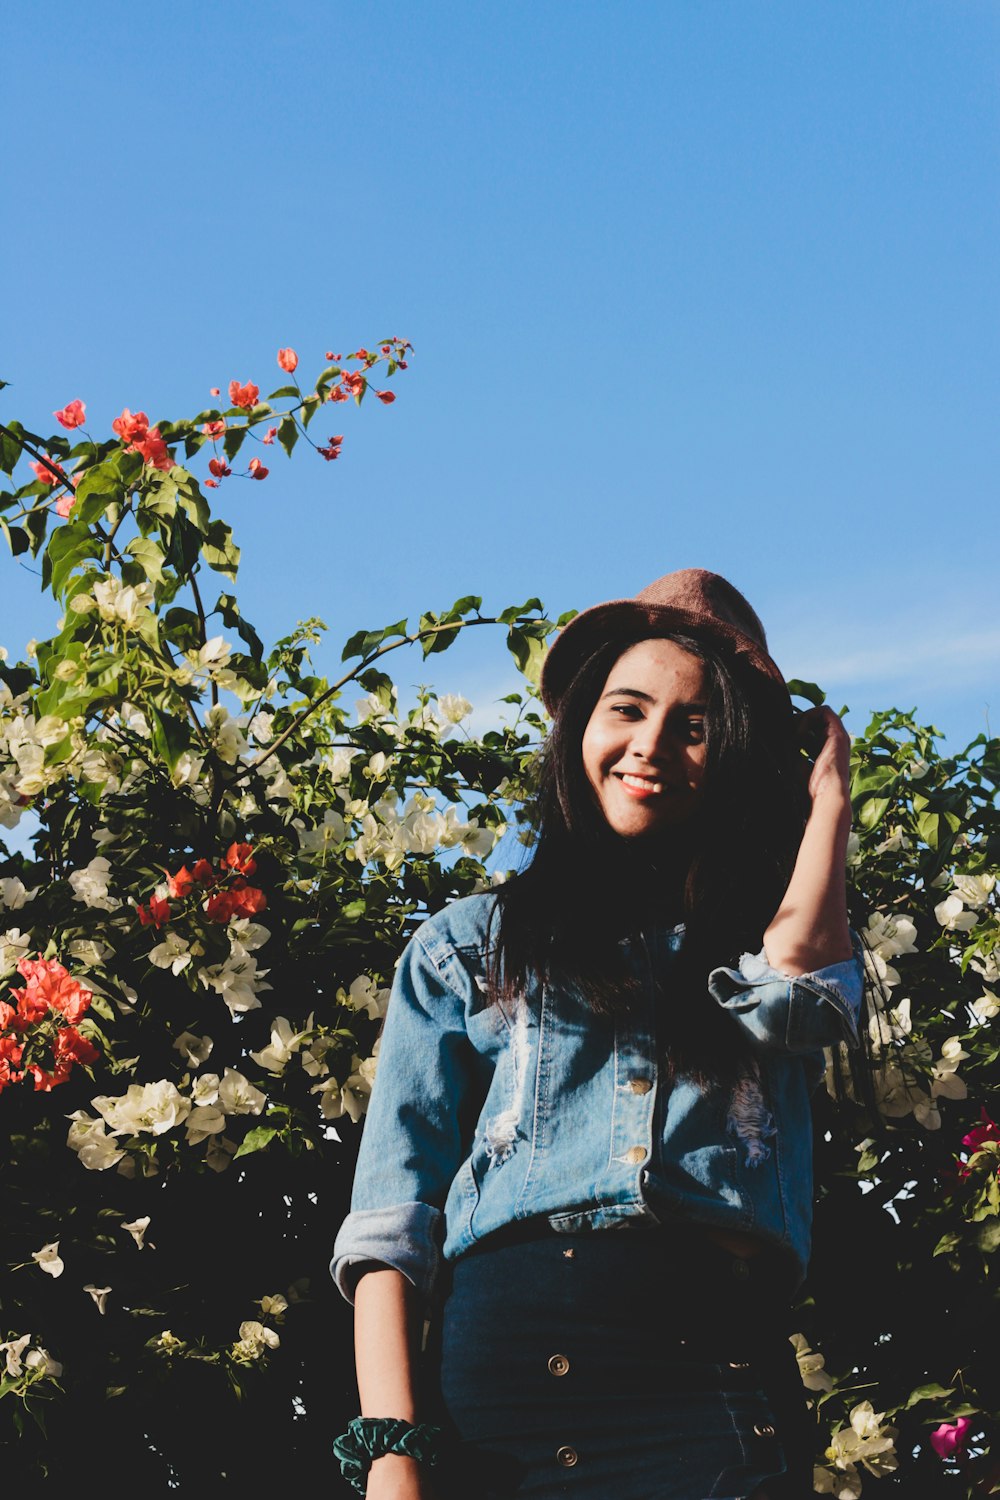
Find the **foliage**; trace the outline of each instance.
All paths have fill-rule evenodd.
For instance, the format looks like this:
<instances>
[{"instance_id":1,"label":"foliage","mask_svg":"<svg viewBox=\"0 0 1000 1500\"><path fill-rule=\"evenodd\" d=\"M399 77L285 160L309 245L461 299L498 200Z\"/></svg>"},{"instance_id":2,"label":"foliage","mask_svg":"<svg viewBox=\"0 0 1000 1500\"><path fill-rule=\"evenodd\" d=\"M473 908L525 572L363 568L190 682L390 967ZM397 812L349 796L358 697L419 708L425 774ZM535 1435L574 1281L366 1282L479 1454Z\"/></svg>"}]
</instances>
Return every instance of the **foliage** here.
<instances>
[{"instance_id":1,"label":"foliage","mask_svg":"<svg viewBox=\"0 0 1000 1500\"><path fill-rule=\"evenodd\" d=\"M395 958L423 915L492 881L485 861L518 809L544 727L533 685L551 624L537 600L488 616L479 597L350 637L335 681L318 674L311 657L324 627L310 619L267 650L231 590L240 550L211 503L223 485L267 480L260 447L337 459L344 436L315 444L308 426L328 404L394 396L372 382L406 369L410 346L394 338L329 363L308 392L297 383L294 351L278 352L288 383L263 401L254 382L231 382L230 404L174 424L124 410L109 441L88 438L82 401L56 412L63 434L42 438L12 420L0 427L0 516L14 555L34 554L63 616L27 662L0 664L0 824L31 826L0 864L0 1108L5 1116L1 1422L10 1445L6 1471L72 1483L86 1454L100 1453L100 1475L174 1488L330 1478L329 1439L354 1411L349 1316L330 1286L325 1262L349 1196L351 1163L377 1057L377 1034ZM877 714L855 743L851 877L855 924L867 934L873 985L887 998L870 1018L882 1122L871 1117L836 1055L817 1103L817 1238L796 1347L816 1419L818 1492L978 1496L1000 1480L994 1437L1000 1417L992 1266L1000 1235L997 1033L1000 935L996 888L1000 743L982 737L960 755L944 755L936 733L898 711ZM499 627L528 682L505 701L508 721L472 734L465 700L423 689L405 709L385 668L393 651L440 652L478 625Z\"/></svg>"}]
</instances>

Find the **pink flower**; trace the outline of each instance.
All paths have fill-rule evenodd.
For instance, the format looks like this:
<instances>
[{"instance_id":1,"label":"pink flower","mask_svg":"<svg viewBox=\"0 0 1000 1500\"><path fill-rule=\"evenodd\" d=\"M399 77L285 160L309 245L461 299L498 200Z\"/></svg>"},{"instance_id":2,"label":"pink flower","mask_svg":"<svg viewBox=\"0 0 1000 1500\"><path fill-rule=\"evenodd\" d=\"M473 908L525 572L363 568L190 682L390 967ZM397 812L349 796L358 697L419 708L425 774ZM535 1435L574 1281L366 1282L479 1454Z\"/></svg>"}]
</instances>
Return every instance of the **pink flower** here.
<instances>
[{"instance_id":1,"label":"pink flower","mask_svg":"<svg viewBox=\"0 0 1000 1500\"><path fill-rule=\"evenodd\" d=\"M277 363L282 370L288 373L294 373L298 364L298 356L295 350L291 348L283 348L278 350L277 359Z\"/></svg>"},{"instance_id":2,"label":"pink flower","mask_svg":"<svg viewBox=\"0 0 1000 1500\"><path fill-rule=\"evenodd\" d=\"M34 472L41 483L51 486L57 482L59 477L65 478L62 469L52 461L51 455L45 454L51 467L39 461L30 461L29 466Z\"/></svg>"},{"instance_id":3,"label":"pink flower","mask_svg":"<svg viewBox=\"0 0 1000 1500\"><path fill-rule=\"evenodd\" d=\"M942 1424L929 1435L929 1442L938 1456L943 1459L963 1457L967 1450L972 1423L970 1417L959 1418L954 1424Z\"/></svg>"},{"instance_id":4,"label":"pink flower","mask_svg":"<svg viewBox=\"0 0 1000 1500\"><path fill-rule=\"evenodd\" d=\"M145 462L153 467L163 471L169 471L173 466L173 460L158 427L148 429L143 437L137 439L130 447L141 454Z\"/></svg>"},{"instance_id":5,"label":"pink flower","mask_svg":"<svg viewBox=\"0 0 1000 1500\"><path fill-rule=\"evenodd\" d=\"M75 496L65 491L57 498L55 507L56 513L60 518L68 518L75 502Z\"/></svg>"},{"instance_id":6,"label":"pink flower","mask_svg":"<svg viewBox=\"0 0 1000 1500\"><path fill-rule=\"evenodd\" d=\"M224 419L209 422L202 425L202 432L214 442L223 436L226 430L226 423Z\"/></svg>"},{"instance_id":7,"label":"pink flower","mask_svg":"<svg viewBox=\"0 0 1000 1500\"><path fill-rule=\"evenodd\" d=\"M963 1139L962 1145L970 1151L978 1151L984 1143L991 1141L1000 1142L1000 1128L987 1113L986 1108L982 1106L980 1119L981 1123L974 1126Z\"/></svg>"},{"instance_id":8,"label":"pink flower","mask_svg":"<svg viewBox=\"0 0 1000 1500\"><path fill-rule=\"evenodd\" d=\"M112 422L112 430L119 436L123 443L133 444L138 440L144 439L147 433L149 424L147 415L143 412L133 413L126 407L119 417Z\"/></svg>"},{"instance_id":9,"label":"pink flower","mask_svg":"<svg viewBox=\"0 0 1000 1500\"><path fill-rule=\"evenodd\" d=\"M214 387L210 389L210 395L217 398L220 394L220 388Z\"/></svg>"},{"instance_id":10,"label":"pink flower","mask_svg":"<svg viewBox=\"0 0 1000 1500\"><path fill-rule=\"evenodd\" d=\"M272 426L267 429L265 434L261 441L265 445L272 445L277 434L278 428Z\"/></svg>"},{"instance_id":11,"label":"pink flower","mask_svg":"<svg viewBox=\"0 0 1000 1500\"><path fill-rule=\"evenodd\" d=\"M259 387L251 382L242 385L236 380L232 380L229 385L228 391L231 404L235 407L249 410L257 405L259 394Z\"/></svg>"},{"instance_id":12,"label":"pink flower","mask_svg":"<svg viewBox=\"0 0 1000 1500\"><path fill-rule=\"evenodd\" d=\"M59 423L68 430L72 430L83 425L85 418L85 403L78 398L66 404L64 408L57 410L53 413Z\"/></svg>"},{"instance_id":13,"label":"pink flower","mask_svg":"<svg viewBox=\"0 0 1000 1500\"><path fill-rule=\"evenodd\" d=\"M251 458L248 468L250 475L256 480L263 480L269 475L269 469L262 464L260 458Z\"/></svg>"}]
</instances>

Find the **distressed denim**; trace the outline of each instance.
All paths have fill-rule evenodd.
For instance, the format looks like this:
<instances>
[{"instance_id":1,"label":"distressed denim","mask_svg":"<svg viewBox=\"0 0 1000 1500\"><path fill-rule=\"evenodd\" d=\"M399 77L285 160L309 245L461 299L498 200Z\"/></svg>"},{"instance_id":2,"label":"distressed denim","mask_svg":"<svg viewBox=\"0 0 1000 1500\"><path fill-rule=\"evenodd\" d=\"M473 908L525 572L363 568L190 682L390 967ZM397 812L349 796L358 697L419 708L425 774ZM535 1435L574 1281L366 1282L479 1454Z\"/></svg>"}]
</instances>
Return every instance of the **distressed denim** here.
<instances>
[{"instance_id":1,"label":"distressed denim","mask_svg":"<svg viewBox=\"0 0 1000 1500\"><path fill-rule=\"evenodd\" d=\"M763 954L743 956L737 968L716 968L707 979L710 1000L724 1007L746 1034L751 1063L732 1091L705 1087L682 1075L665 1086L654 1024L659 995L669 1004L684 928L649 930L627 947L635 973L647 976L641 995L618 1017L598 1018L570 985L534 981L513 1007L488 1002L484 958L494 897L488 893L457 901L421 925L399 961L384 1027L377 1072L359 1152L350 1213L337 1236L331 1269L343 1295L353 1297L353 1265L374 1260L402 1271L424 1298L431 1298L442 1255L452 1261L499 1228L540 1216L562 1232L679 1222L754 1235L784 1254L792 1287L805 1275L810 1247L812 1200L811 1094L823 1071L822 1047L842 1040L856 1046L863 988L860 956L793 978L770 968Z\"/></svg>"}]
</instances>

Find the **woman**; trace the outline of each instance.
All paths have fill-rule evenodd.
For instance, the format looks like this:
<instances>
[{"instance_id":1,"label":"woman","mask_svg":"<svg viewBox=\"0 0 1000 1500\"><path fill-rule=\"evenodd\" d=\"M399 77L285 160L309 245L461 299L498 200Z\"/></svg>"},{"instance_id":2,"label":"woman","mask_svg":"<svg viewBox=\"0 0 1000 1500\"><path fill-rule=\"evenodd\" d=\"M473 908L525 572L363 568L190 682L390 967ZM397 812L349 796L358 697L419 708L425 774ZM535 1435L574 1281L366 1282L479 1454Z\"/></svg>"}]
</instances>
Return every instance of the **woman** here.
<instances>
[{"instance_id":1,"label":"woman","mask_svg":"<svg viewBox=\"0 0 1000 1500\"><path fill-rule=\"evenodd\" d=\"M554 722L543 760L534 855L528 869L497 891L456 902L421 926L399 963L348 1216L337 1239L332 1270L343 1293L355 1299L358 1382L363 1414L336 1448L371 1500L577 1496L605 1500L798 1500L811 1492L810 1441L788 1325L788 1304L808 1265L812 1191L809 1096L822 1071L822 1047L843 1040L856 1046L863 979L846 914L845 855L850 823L847 732L828 708L796 716L758 619L743 596L720 576L693 568L666 575L633 599L609 602L578 615L557 638L546 661L541 690ZM424 1356L415 1335L426 1318L432 1335Z\"/></svg>"}]
</instances>

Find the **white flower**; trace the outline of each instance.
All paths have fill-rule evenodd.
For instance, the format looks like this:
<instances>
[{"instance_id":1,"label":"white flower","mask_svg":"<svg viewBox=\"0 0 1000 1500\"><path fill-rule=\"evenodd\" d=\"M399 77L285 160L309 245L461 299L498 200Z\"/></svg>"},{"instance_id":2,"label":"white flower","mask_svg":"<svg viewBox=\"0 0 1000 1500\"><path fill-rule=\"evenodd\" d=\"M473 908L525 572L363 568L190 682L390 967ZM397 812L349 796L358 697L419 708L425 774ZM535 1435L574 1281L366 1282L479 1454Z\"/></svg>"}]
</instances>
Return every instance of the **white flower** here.
<instances>
[{"instance_id":1,"label":"white flower","mask_svg":"<svg viewBox=\"0 0 1000 1500\"><path fill-rule=\"evenodd\" d=\"M12 911L21 909L37 895L41 887L36 887L28 891L18 877L5 877L0 880L0 904Z\"/></svg>"},{"instance_id":2,"label":"white flower","mask_svg":"<svg viewBox=\"0 0 1000 1500\"><path fill-rule=\"evenodd\" d=\"M898 852L910 848L909 841L905 836L900 825L895 825L886 838L875 847L875 853Z\"/></svg>"},{"instance_id":3,"label":"white flower","mask_svg":"<svg viewBox=\"0 0 1000 1500\"><path fill-rule=\"evenodd\" d=\"M284 1017L279 1016L272 1022L270 1038L270 1044L258 1052L249 1054L254 1061L271 1073L280 1075L293 1055L298 1049L306 1032L295 1032L289 1021Z\"/></svg>"},{"instance_id":4,"label":"white flower","mask_svg":"<svg viewBox=\"0 0 1000 1500\"><path fill-rule=\"evenodd\" d=\"M226 1136L221 1134L212 1134L208 1140L205 1157L206 1165L215 1172L220 1173L230 1165L237 1148L236 1143Z\"/></svg>"},{"instance_id":5,"label":"white flower","mask_svg":"<svg viewBox=\"0 0 1000 1500\"><path fill-rule=\"evenodd\" d=\"M182 1096L174 1084L166 1079L155 1083L130 1085L125 1095L117 1097L100 1096L93 1099L93 1105L107 1122L113 1134L132 1134L141 1132L160 1135L185 1120L192 1109L191 1101Z\"/></svg>"},{"instance_id":6,"label":"white flower","mask_svg":"<svg viewBox=\"0 0 1000 1500\"><path fill-rule=\"evenodd\" d=\"M337 994L342 1003L348 1003L356 1011L363 1012L372 1020L379 1020L385 1015L390 994L389 989L378 989L370 976L363 974L353 980L345 997L342 991Z\"/></svg>"},{"instance_id":7,"label":"white flower","mask_svg":"<svg viewBox=\"0 0 1000 1500\"><path fill-rule=\"evenodd\" d=\"M186 1122L186 1137L188 1144L195 1145L222 1132L225 1127L225 1115L216 1103L201 1105L196 1105L192 1110Z\"/></svg>"},{"instance_id":8,"label":"white flower","mask_svg":"<svg viewBox=\"0 0 1000 1500\"><path fill-rule=\"evenodd\" d=\"M324 813L323 823L312 829L297 828L300 851L306 854L320 854L325 856L332 846L341 844L346 836L346 827L343 817L333 809L327 808Z\"/></svg>"},{"instance_id":9,"label":"white flower","mask_svg":"<svg viewBox=\"0 0 1000 1500\"><path fill-rule=\"evenodd\" d=\"M5 1355L6 1371L9 1376L16 1378L22 1374L22 1353L30 1341L31 1335L26 1334L19 1337L15 1337L6 1342L0 1343L0 1349Z\"/></svg>"},{"instance_id":10,"label":"white flower","mask_svg":"<svg viewBox=\"0 0 1000 1500\"><path fill-rule=\"evenodd\" d=\"M232 646L220 635L208 639L199 651L186 653L187 658L195 668L211 673L218 671L227 666L232 654Z\"/></svg>"},{"instance_id":11,"label":"white flower","mask_svg":"<svg viewBox=\"0 0 1000 1500\"><path fill-rule=\"evenodd\" d=\"M925 760L916 755L905 769L910 778L915 780L923 778L927 773L929 769L929 763Z\"/></svg>"},{"instance_id":12,"label":"white flower","mask_svg":"<svg viewBox=\"0 0 1000 1500\"><path fill-rule=\"evenodd\" d=\"M880 1008L869 1018L869 1033L875 1050L894 1041L900 1041L910 1034L912 1029L912 1021L910 1015L910 999L907 997L888 1009Z\"/></svg>"},{"instance_id":13,"label":"white flower","mask_svg":"<svg viewBox=\"0 0 1000 1500\"><path fill-rule=\"evenodd\" d=\"M58 1278L63 1273L64 1267L64 1261L58 1256L59 1240L45 1245L39 1250L32 1253L32 1258L38 1265L40 1269L54 1278Z\"/></svg>"},{"instance_id":14,"label":"white flower","mask_svg":"<svg viewBox=\"0 0 1000 1500\"><path fill-rule=\"evenodd\" d=\"M239 942L246 952L252 952L263 946L269 939L271 935L270 931L264 926L245 917L232 918L227 927L231 938Z\"/></svg>"},{"instance_id":15,"label":"white flower","mask_svg":"<svg viewBox=\"0 0 1000 1500\"><path fill-rule=\"evenodd\" d=\"M199 978L205 986L213 988L223 999L233 1015L261 1007L257 994L272 988L260 977L269 970L258 970L256 959L246 952L241 943L233 942L229 959L223 963L203 968L199 971Z\"/></svg>"},{"instance_id":16,"label":"white flower","mask_svg":"<svg viewBox=\"0 0 1000 1500\"><path fill-rule=\"evenodd\" d=\"M965 911L960 896L953 894L935 906L934 911L935 917L945 930L958 931L968 931L976 924L977 916L975 910Z\"/></svg>"},{"instance_id":17,"label":"white flower","mask_svg":"<svg viewBox=\"0 0 1000 1500\"><path fill-rule=\"evenodd\" d=\"M194 786L201 775L203 764L203 758L199 757L188 751L183 751L176 762L172 776L172 781L175 786L189 785Z\"/></svg>"},{"instance_id":18,"label":"white flower","mask_svg":"<svg viewBox=\"0 0 1000 1500\"><path fill-rule=\"evenodd\" d=\"M264 710L259 710L249 722L248 731L259 744L269 744L273 734L274 714Z\"/></svg>"},{"instance_id":19,"label":"white flower","mask_svg":"<svg viewBox=\"0 0 1000 1500\"><path fill-rule=\"evenodd\" d=\"M329 771L332 781L336 784L344 781L349 777L351 762L356 752L351 749L337 748L323 758L322 765Z\"/></svg>"},{"instance_id":20,"label":"white flower","mask_svg":"<svg viewBox=\"0 0 1000 1500\"><path fill-rule=\"evenodd\" d=\"M833 1387L832 1377L824 1370L824 1357L810 1349L804 1335L798 1333L790 1336L790 1341L795 1349L801 1379L806 1388L815 1391L830 1391Z\"/></svg>"},{"instance_id":21,"label":"white flower","mask_svg":"<svg viewBox=\"0 0 1000 1500\"><path fill-rule=\"evenodd\" d=\"M235 764L241 755L248 750L248 743L239 722L231 717L227 709L222 704L214 704L205 715L205 728L213 747L221 760L230 765Z\"/></svg>"},{"instance_id":22,"label":"white flower","mask_svg":"<svg viewBox=\"0 0 1000 1500\"><path fill-rule=\"evenodd\" d=\"M233 1346L232 1352L233 1358L250 1360L259 1358L266 1348L276 1349L280 1343L279 1335L256 1320L248 1320L241 1323L239 1333L239 1342Z\"/></svg>"},{"instance_id":23,"label":"white flower","mask_svg":"<svg viewBox=\"0 0 1000 1500\"><path fill-rule=\"evenodd\" d=\"M263 1317L271 1317L278 1321L288 1308L288 1302L282 1294L274 1294L260 1299L258 1304L261 1308Z\"/></svg>"},{"instance_id":24,"label":"white flower","mask_svg":"<svg viewBox=\"0 0 1000 1500\"><path fill-rule=\"evenodd\" d=\"M96 583L93 588L93 605L89 604L88 595L76 595L71 606L79 612L86 612L87 607L96 607L101 618L110 623L118 623L128 630L135 630L139 628L153 601L154 595L153 585L147 582L137 585L123 585L120 580L112 576Z\"/></svg>"},{"instance_id":25,"label":"white flower","mask_svg":"<svg viewBox=\"0 0 1000 1500\"><path fill-rule=\"evenodd\" d=\"M121 1228L131 1234L137 1246L141 1251L144 1247L144 1237L150 1223L150 1218L148 1215L131 1222L122 1222Z\"/></svg>"},{"instance_id":26,"label":"white flower","mask_svg":"<svg viewBox=\"0 0 1000 1500\"><path fill-rule=\"evenodd\" d=\"M438 708L443 718L448 724L455 725L470 714L472 710L472 704L461 695L445 693L438 697Z\"/></svg>"},{"instance_id":27,"label":"white flower","mask_svg":"<svg viewBox=\"0 0 1000 1500\"><path fill-rule=\"evenodd\" d=\"M165 969L169 968L174 975L179 975L191 962L194 954L189 941L173 931L167 931L163 941L152 948L147 955L148 960L155 966Z\"/></svg>"},{"instance_id":28,"label":"white flower","mask_svg":"<svg viewBox=\"0 0 1000 1500\"><path fill-rule=\"evenodd\" d=\"M107 1297L113 1289L109 1286L100 1288L92 1284L87 1284L82 1289L92 1297L99 1313L103 1315L105 1311Z\"/></svg>"},{"instance_id":29,"label":"white flower","mask_svg":"<svg viewBox=\"0 0 1000 1500\"><path fill-rule=\"evenodd\" d=\"M1000 948L996 948L986 955L981 955L970 960L972 968L978 973L987 984L995 984L1000 982Z\"/></svg>"},{"instance_id":30,"label":"white flower","mask_svg":"<svg viewBox=\"0 0 1000 1500\"><path fill-rule=\"evenodd\" d=\"M194 1068L202 1065L209 1058L214 1046L213 1038L206 1036L200 1038L185 1030L176 1039L172 1045L174 1049L179 1051L190 1067Z\"/></svg>"},{"instance_id":31,"label":"white flower","mask_svg":"<svg viewBox=\"0 0 1000 1500\"><path fill-rule=\"evenodd\" d=\"M104 1170L121 1162L125 1154L107 1134L105 1120L89 1118L81 1109L68 1116L72 1121L67 1138L67 1145L77 1152L82 1165L89 1170Z\"/></svg>"},{"instance_id":32,"label":"white flower","mask_svg":"<svg viewBox=\"0 0 1000 1500\"><path fill-rule=\"evenodd\" d=\"M483 858L492 851L496 836L499 831L487 826L482 826L471 820L462 833L460 840L464 852L472 858Z\"/></svg>"},{"instance_id":33,"label":"white flower","mask_svg":"<svg viewBox=\"0 0 1000 1500\"><path fill-rule=\"evenodd\" d=\"M260 1090L256 1088L239 1072L227 1067L219 1088L219 1104L226 1115L260 1114L267 1101L267 1096Z\"/></svg>"},{"instance_id":34,"label":"white flower","mask_svg":"<svg viewBox=\"0 0 1000 1500\"><path fill-rule=\"evenodd\" d=\"M996 884L996 877L991 874L959 874L954 877L954 889L964 905L979 910L985 905Z\"/></svg>"},{"instance_id":35,"label":"white flower","mask_svg":"<svg viewBox=\"0 0 1000 1500\"><path fill-rule=\"evenodd\" d=\"M197 1078L192 1086L191 1097L195 1106L202 1106L216 1104L218 1097L220 1080L218 1074L208 1073Z\"/></svg>"},{"instance_id":36,"label":"white flower","mask_svg":"<svg viewBox=\"0 0 1000 1500\"><path fill-rule=\"evenodd\" d=\"M91 908L109 911L114 911L121 905L120 901L110 896L109 887L111 868L109 861L103 856L98 855L93 858L87 866L70 874L69 882L74 892L74 900L82 903Z\"/></svg>"},{"instance_id":37,"label":"white flower","mask_svg":"<svg viewBox=\"0 0 1000 1500\"><path fill-rule=\"evenodd\" d=\"M114 956L115 951L111 945L98 939L75 939L67 945L67 952L82 965L88 968L98 967L106 963L108 959Z\"/></svg>"},{"instance_id":38,"label":"white flower","mask_svg":"<svg viewBox=\"0 0 1000 1500\"><path fill-rule=\"evenodd\" d=\"M58 1378L63 1372L62 1364L54 1359L43 1347L31 1348L23 1361L27 1367L33 1370L39 1370L42 1375L54 1378Z\"/></svg>"},{"instance_id":39,"label":"white flower","mask_svg":"<svg viewBox=\"0 0 1000 1500\"><path fill-rule=\"evenodd\" d=\"M863 936L868 945L883 959L888 960L900 955L916 952L916 925L910 917L902 914L889 914L875 911L870 914Z\"/></svg>"},{"instance_id":40,"label":"white flower","mask_svg":"<svg viewBox=\"0 0 1000 1500\"><path fill-rule=\"evenodd\" d=\"M5 977L13 972L21 958L27 953L30 943L30 934L26 933L22 934L19 928L12 928L0 934L0 977Z\"/></svg>"},{"instance_id":41,"label":"white flower","mask_svg":"<svg viewBox=\"0 0 1000 1500\"><path fill-rule=\"evenodd\" d=\"M320 1095L320 1105L323 1118L329 1120L339 1118L346 1113L355 1125L366 1111L376 1070L379 1045L376 1041L372 1056L363 1061L355 1055L352 1061L352 1072L341 1087L332 1076L313 1086L309 1092Z\"/></svg>"},{"instance_id":42,"label":"white flower","mask_svg":"<svg viewBox=\"0 0 1000 1500\"><path fill-rule=\"evenodd\" d=\"M970 1008L979 1021L984 1022L993 1018L1000 1014L1000 998L988 991L984 991L984 994L972 1003Z\"/></svg>"}]
</instances>

